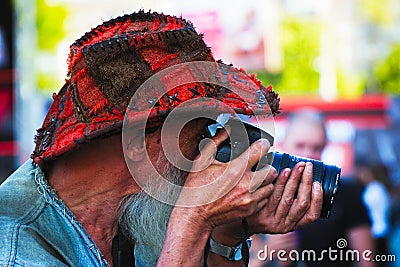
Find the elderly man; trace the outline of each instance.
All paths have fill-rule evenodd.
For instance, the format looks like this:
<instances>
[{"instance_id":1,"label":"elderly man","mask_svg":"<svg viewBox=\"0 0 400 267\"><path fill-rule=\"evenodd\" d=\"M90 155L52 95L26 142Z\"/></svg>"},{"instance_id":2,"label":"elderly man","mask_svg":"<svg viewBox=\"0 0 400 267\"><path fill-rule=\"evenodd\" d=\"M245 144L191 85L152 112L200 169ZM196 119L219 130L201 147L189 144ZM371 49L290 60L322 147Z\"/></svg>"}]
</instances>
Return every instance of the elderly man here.
<instances>
[{"instance_id":1,"label":"elderly man","mask_svg":"<svg viewBox=\"0 0 400 267\"><path fill-rule=\"evenodd\" d=\"M0 189L1 238L0 243L0 265L5 266L152 266L242 266L248 257L246 249L250 242L246 239L254 233L285 233L319 218L322 204L322 190L320 184L312 182L312 164L301 162L292 170L286 169L278 175L271 166L255 171L251 169L269 149L270 144L264 138L253 144L240 156L227 163L214 160L215 148L228 138L229 129L219 131L216 135L203 141L213 117L226 110L249 115L259 112L275 114L279 107L277 95L241 70L233 74L217 68L215 77L227 78L228 85L236 85L234 91L203 81L188 83L183 82L171 91L167 88L162 96L152 90L139 90L145 81L169 67L177 66L181 63L202 62L217 64L208 48L190 23L181 18L142 11L108 21L90 31L71 45L67 80L60 92L53 95L54 101L35 139L36 147L30 159L3 183ZM163 144L176 142L181 155L192 162L189 169L179 168L170 162ZM188 75L180 70L154 78L160 87L167 87L168 81L183 80ZM209 101L198 101L188 108L182 108L180 115L169 124L169 131L163 132L168 114L190 101L206 97ZM170 185L184 185L179 194L160 183L167 180ZM188 120L185 115L191 112L202 115ZM200 67L190 67L194 73L205 73ZM215 182L217 185L204 192L200 189ZM122 132L124 118L129 124ZM147 182L157 190L148 191Z\"/></svg>"}]
</instances>

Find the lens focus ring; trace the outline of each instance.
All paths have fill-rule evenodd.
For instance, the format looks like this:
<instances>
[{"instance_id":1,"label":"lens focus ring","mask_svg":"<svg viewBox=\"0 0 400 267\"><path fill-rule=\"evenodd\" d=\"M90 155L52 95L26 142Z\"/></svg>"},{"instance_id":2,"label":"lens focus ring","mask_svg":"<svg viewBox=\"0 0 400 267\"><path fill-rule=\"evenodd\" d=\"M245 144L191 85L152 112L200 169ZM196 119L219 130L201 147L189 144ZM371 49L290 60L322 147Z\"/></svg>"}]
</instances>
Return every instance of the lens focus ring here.
<instances>
[{"instance_id":1,"label":"lens focus ring","mask_svg":"<svg viewBox=\"0 0 400 267\"><path fill-rule=\"evenodd\" d=\"M325 170L325 166L322 162L311 160L310 162L314 163L313 164L313 181L319 182L322 186L323 184L323 179Z\"/></svg>"}]
</instances>

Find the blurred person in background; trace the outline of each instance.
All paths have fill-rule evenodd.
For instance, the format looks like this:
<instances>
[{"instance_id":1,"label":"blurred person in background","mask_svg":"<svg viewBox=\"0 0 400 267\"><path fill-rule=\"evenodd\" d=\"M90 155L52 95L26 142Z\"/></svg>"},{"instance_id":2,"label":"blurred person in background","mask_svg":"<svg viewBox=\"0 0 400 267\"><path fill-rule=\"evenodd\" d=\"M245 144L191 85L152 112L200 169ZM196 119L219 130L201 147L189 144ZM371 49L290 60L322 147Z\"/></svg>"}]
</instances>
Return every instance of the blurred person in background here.
<instances>
[{"instance_id":1,"label":"blurred person in background","mask_svg":"<svg viewBox=\"0 0 400 267\"><path fill-rule=\"evenodd\" d=\"M371 229L375 244L376 252L377 255L388 255L387 239L390 229L390 220L391 198L388 190L389 180L387 169L383 164L368 162L363 159L357 159L355 166L355 178L362 182L364 186L362 194L362 199L367 209L372 225ZM386 266L386 263L380 263L381 266Z\"/></svg>"},{"instance_id":2,"label":"blurred person in background","mask_svg":"<svg viewBox=\"0 0 400 267\"><path fill-rule=\"evenodd\" d=\"M317 258L321 255L323 250L334 249L338 249L337 240L345 239L347 243L343 250L354 249L360 251L360 259L363 251L368 250L374 251L374 246L371 234L370 222L368 216L367 210L363 204L361 196L362 188L361 184L351 178L342 177L339 186L334 205L331 213L329 219L324 220L320 219L311 224L289 233L280 235L269 235L253 238L253 247L251 261L252 266L306 266L310 267L321 266L343 267L348 266L355 266L360 267L375 266L373 262L363 261L349 261L331 260L328 254L324 255L323 260L299 262L295 261L280 261L276 259L272 262L263 262L257 259L257 250L261 249L265 250L266 245L269 251L273 250L277 251L281 250L286 251L286 256L291 251L295 250L300 252L306 250L312 250L316 252ZM310 109L305 108L295 113L291 114L282 146L283 151L297 156L320 160L324 149L327 143L327 136L324 119L320 112Z\"/></svg>"}]
</instances>

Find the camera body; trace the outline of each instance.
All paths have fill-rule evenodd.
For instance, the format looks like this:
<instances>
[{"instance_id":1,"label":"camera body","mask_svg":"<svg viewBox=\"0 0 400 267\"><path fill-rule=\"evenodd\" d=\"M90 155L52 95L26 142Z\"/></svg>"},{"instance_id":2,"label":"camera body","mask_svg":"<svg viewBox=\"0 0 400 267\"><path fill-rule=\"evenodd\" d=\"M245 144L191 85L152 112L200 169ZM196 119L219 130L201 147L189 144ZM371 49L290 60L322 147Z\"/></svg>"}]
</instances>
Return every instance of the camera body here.
<instances>
[{"instance_id":1,"label":"camera body","mask_svg":"<svg viewBox=\"0 0 400 267\"><path fill-rule=\"evenodd\" d=\"M279 174L283 169L288 168L292 169L298 162L309 162L313 163L313 181L317 181L322 185L323 191L323 205L320 217L326 219L328 218L332 209L334 201L339 184L341 168L337 166L324 164L322 161L299 157L285 153L273 152L269 152L261 159L257 165L253 167L253 170L259 169L266 166L266 164L272 165L276 169ZM269 133L249 123L240 120L236 118L230 118L225 124L231 128L230 137L219 146L215 157L218 161L227 162L237 157L241 154L254 142L262 138L267 139L272 146L275 140ZM211 126L212 129L216 127L223 128L221 124L218 123Z\"/></svg>"}]
</instances>

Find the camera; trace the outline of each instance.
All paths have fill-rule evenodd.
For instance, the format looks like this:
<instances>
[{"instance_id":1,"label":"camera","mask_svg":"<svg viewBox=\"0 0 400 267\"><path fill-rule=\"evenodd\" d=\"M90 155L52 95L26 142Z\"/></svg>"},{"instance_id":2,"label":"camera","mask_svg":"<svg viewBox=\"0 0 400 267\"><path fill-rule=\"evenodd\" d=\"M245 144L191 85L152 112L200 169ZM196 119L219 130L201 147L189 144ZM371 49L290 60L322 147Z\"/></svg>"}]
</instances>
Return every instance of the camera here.
<instances>
[{"instance_id":1,"label":"camera","mask_svg":"<svg viewBox=\"0 0 400 267\"><path fill-rule=\"evenodd\" d=\"M299 157L285 153L273 152L269 152L253 167L253 171L264 167L268 164L274 167L279 174L283 169L288 168L292 169L298 162L311 162L313 165L313 181L317 181L322 185L323 191L323 205L320 218L328 219L332 209L334 201L339 184L341 169L340 167L333 165L327 165L320 161L307 158ZM219 161L223 162L227 162L237 157L241 154L253 143L261 138L266 138L272 146L275 140L269 133L249 123L236 118L230 118L223 124L218 122L209 126L208 128L212 137L221 128L225 125L229 125L231 129L229 138L222 143L217 149L215 158Z\"/></svg>"}]
</instances>

